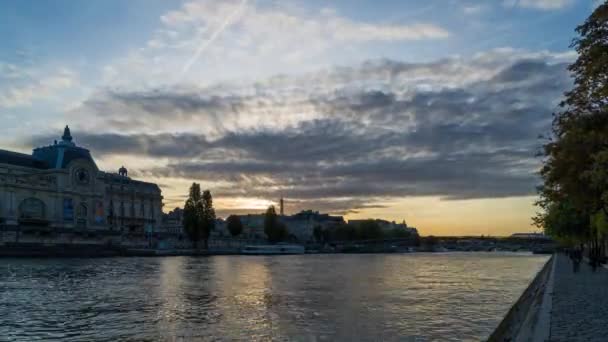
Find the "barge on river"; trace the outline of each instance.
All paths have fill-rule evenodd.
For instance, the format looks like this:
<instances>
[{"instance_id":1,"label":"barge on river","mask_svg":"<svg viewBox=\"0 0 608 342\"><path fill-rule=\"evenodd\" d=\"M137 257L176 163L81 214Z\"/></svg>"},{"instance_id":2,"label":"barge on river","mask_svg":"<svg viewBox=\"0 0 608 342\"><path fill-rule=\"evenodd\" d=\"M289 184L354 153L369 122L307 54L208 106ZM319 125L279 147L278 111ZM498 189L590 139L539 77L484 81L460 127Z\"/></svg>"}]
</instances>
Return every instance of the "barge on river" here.
<instances>
[{"instance_id":1,"label":"barge on river","mask_svg":"<svg viewBox=\"0 0 608 342\"><path fill-rule=\"evenodd\" d=\"M250 255L278 255L301 254L305 254L305 247L300 245L288 244L277 244L275 245L250 245L246 246L241 250L241 254Z\"/></svg>"}]
</instances>

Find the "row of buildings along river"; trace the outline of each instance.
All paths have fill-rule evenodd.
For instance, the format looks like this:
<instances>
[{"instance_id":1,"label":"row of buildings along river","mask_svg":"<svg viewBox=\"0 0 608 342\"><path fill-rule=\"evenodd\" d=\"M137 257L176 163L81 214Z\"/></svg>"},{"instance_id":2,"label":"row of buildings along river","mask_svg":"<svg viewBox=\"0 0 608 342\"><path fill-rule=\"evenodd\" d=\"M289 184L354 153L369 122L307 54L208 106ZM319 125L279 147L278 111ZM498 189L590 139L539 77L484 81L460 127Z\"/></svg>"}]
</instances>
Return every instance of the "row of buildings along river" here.
<instances>
[{"instance_id":1,"label":"row of buildings along river","mask_svg":"<svg viewBox=\"0 0 608 342\"><path fill-rule=\"evenodd\" d=\"M77 145L71 136L70 129L66 126L61 139L48 146L35 148L30 155L0 149L0 250L23 249L33 249L43 246L82 246L90 249L96 246L100 248L115 247L169 249L189 248L190 244L184 236L181 219L182 213L178 208L167 214L163 214L163 196L157 184L132 179L124 166L117 173L100 171L89 150ZM319 213L315 211L304 211L294 215L283 215L282 206L280 220L287 226L291 240L302 243L313 242L313 230L316 225L328 229L345 223L343 217ZM265 239L263 214L240 215L244 230L238 240L261 241ZM226 244L231 239L224 220L219 219L212 234L212 244ZM378 225L385 230L401 228L417 234L416 229L392 222L377 220Z\"/></svg>"}]
</instances>

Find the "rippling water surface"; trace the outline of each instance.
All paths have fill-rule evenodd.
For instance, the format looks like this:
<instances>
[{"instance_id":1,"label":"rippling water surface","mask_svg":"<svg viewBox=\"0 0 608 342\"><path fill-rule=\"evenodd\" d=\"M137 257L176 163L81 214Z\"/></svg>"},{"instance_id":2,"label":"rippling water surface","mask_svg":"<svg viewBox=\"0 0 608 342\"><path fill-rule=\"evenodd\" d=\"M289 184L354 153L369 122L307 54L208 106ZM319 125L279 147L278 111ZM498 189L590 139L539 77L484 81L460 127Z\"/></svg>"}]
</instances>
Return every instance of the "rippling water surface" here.
<instances>
[{"instance_id":1,"label":"rippling water surface","mask_svg":"<svg viewBox=\"0 0 608 342\"><path fill-rule=\"evenodd\" d=\"M416 341L439 340L481 340L488 336L545 262L548 257L516 254L476 253L433 254L253 256L73 259L0 259L0 340L23 341L161 340L169 341L210 340L294 340L298 341L371 340L395 340Z\"/></svg>"}]
</instances>

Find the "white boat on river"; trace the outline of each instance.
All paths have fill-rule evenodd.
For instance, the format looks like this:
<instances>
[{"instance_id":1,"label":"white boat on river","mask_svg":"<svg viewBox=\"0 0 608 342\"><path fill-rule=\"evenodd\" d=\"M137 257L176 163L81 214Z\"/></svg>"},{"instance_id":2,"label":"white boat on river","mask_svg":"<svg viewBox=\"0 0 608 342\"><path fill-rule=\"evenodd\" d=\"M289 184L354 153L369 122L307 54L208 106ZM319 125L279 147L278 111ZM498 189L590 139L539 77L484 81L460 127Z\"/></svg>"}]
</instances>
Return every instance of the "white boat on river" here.
<instances>
[{"instance_id":1,"label":"white boat on river","mask_svg":"<svg viewBox=\"0 0 608 342\"><path fill-rule=\"evenodd\" d=\"M301 245L287 244L277 244L275 245L248 245L241 249L241 254L252 255L277 255L300 254L305 254L305 247Z\"/></svg>"}]
</instances>

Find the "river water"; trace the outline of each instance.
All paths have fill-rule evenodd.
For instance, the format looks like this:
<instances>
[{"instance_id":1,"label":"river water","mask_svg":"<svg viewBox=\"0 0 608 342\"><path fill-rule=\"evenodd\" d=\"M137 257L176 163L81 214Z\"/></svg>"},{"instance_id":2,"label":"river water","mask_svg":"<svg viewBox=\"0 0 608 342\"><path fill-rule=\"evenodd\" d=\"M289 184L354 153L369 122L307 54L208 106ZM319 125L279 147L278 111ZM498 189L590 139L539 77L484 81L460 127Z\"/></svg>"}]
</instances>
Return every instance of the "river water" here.
<instances>
[{"instance_id":1,"label":"river water","mask_svg":"<svg viewBox=\"0 0 608 342\"><path fill-rule=\"evenodd\" d=\"M383 341L482 340L490 334L548 258L528 254L486 253L408 254L253 256L69 259L0 259L0 341L117 341L124 340L200 341L248 340L317 341L354 340Z\"/></svg>"}]
</instances>

